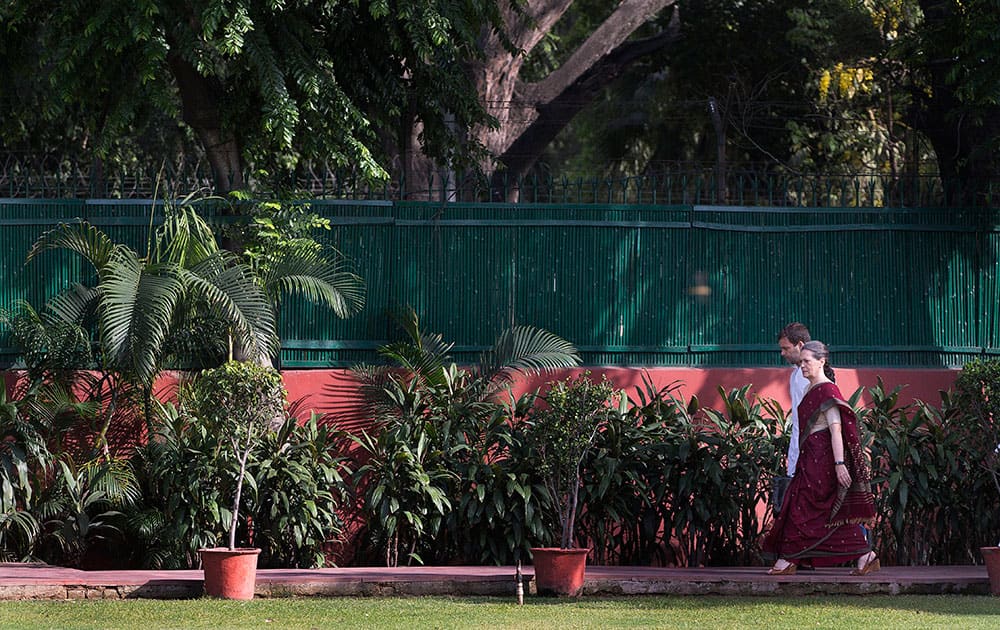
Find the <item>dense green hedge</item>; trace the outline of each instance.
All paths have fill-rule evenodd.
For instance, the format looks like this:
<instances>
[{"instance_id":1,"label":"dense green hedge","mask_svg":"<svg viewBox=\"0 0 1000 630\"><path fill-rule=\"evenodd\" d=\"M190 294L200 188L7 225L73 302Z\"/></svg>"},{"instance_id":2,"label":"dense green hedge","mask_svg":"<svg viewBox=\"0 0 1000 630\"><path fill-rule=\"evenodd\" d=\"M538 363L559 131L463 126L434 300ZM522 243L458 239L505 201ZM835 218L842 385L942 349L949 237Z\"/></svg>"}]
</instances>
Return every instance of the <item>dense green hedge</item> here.
<instances>
[{"instance_id":1,"label":"dense green hedge","mask_svg":"<svg viewBox=\"0 0 1000 630\"><path fill-rule=\"evenodd\" d=\"M559 533L531 432L540 402L532 394L519 399L484 397L469 374L452 366L449 378L437 383L411 381L397 374L402 413L385 413L378 433L357 438L363 448L345 449L344 435L316 421L285 423L253 452L242 534L264 548L265 566L311 566L321 563L332 542L344 539L342 516L356 506L362 530L351 543L356 563L509 563L528 559L529 547L554 543ZM86 452L86 439L64 448L68 435L86 436L89 408L59 398L56 390L37 386L0 401L0 542L6 559L38 558L52 563L88 565L97 549L118 548L117 563L134 566L192 566L196 547L220 539L228 524L227 481L216 485L220 439L188 412L164 406L147 445L118 456ZM713 410L676 397L671 386L658 391L648 384L628 393L629 404L617 405L582 463L578 543L592 547L594 562L611 564L760 565L759 539L771 516L766 505L771 476L780 472L788 438L781 434L785 411L743 389L724 392L724 407ZM872 536L883 559L900 564L959 564L980 562L978 546L996 543L1000 529L1000 490L995 477L998 439L993 423L1000 362L984 361L966 365L954 391L937 404L898 405L899 390L885 391L880 382L869 391L873 402L858 409L872 458L879 510Z\"/></svg>"}]
</instances>

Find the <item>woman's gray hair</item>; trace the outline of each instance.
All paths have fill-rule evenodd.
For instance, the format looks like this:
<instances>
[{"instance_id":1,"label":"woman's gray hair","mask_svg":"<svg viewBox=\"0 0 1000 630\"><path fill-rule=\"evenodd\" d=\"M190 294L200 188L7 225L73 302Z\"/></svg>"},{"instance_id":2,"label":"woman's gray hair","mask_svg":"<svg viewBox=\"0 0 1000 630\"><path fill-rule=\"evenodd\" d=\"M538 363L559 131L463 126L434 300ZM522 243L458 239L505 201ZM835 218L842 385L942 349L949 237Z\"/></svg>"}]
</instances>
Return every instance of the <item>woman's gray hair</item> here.
<instances>
[{"instance_id":1,"label":"woman's gray hair","mask_svg":"<svg viewBox=\"0 0 1000 630\"><path fill-rule=\"evenodd\" d=\"M829 380L835 381L834 371L829 360L829 350L825 343L818 340L811 340L803 344L802 351L808 351L818 359L825 359L824 369L824 373Z\"/></svg>"}]
</instances>

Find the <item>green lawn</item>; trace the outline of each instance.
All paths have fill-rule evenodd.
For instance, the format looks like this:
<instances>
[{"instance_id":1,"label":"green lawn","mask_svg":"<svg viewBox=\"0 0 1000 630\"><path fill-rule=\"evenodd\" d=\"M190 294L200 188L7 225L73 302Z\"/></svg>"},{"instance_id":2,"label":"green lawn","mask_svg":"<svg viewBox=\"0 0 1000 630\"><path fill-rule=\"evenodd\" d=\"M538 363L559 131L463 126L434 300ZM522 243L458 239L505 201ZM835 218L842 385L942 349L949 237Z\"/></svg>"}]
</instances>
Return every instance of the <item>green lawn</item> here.
<instances>
[{"instance_id":1,"label":"green lawn","mask_svg":"<svg viewBox=\"0 0 1000 630\"><path fill-rule=\"evenodd\" d=\"M583 598L575 601L529 598L522 608L510 601L494 598L397 598L279 599L236 602L207 600L167 601L144 600L124 601L98 601L0 602L0 629L28 630L37 628L70 629L80 628L146 630L165 628L191 629L272 628L523 628L527 629L637 627L680 628L842 628L847 629L1000 628L1000 599L982 596L845 596L784 598L762 597L686 597Z\"/></svg>"}]
</instances>

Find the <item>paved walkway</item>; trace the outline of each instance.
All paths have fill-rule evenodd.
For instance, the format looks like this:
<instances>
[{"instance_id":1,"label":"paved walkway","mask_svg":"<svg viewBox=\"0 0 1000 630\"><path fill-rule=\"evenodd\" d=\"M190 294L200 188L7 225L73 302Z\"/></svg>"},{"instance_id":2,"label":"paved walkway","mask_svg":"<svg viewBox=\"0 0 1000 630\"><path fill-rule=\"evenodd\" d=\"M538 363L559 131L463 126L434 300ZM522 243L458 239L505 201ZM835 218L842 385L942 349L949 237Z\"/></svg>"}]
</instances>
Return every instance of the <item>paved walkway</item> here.
<instances>
[{"instance_id":1,"label":"paved walkway","mask_svg":"<svg viewBox=\"0 0 1000 630\"><path fill-rule=\"evenodd\" d=\"M819 569L790 576L768 576L761 567L679 569L673 568L587 566L585 595L630 595L634 594L719 595L863 594L941 593L988 594L989 582L984 566L886 567L876 574L863 577L850 576L847 568ZM312 596L457 595L514 595L514 567L459 567L351 568L258 570L256 595L260 597ZM202 595L202 572L198 570L162 571L85 571L56 567L0 564L0 599L189 598ZM530 582L532 567L524 569L525 578Z\"/></svg>"}]
</instances>

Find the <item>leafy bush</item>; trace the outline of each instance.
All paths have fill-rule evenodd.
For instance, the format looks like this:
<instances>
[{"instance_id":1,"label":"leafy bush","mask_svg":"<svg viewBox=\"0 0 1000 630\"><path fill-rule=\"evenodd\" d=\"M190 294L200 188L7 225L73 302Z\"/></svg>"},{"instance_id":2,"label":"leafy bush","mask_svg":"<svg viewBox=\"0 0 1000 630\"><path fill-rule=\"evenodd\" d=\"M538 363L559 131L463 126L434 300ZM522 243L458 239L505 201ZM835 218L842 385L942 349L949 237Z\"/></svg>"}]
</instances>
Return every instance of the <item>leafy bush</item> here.
<instances>
[{"instance_id":1,"label":"leafy bush","mask_svg":"<svg viewBox=\"0 0 1000 630\"><path fill-rule=\"evenodd\" d=\"M40 426L22 414L16 401L8 400L6 386L1 386L0 391L0 559L12 561L26 560L32 556L41 528L32 511L42 486L41 482L53 468L55 460L47 445L47 437Z\"/></svg>"},{"instance_id":2,"label":"leafy bush","mask_svg":"<svg viewBox=\"0 0 1000 630\"><path fill-rule=\"evenodd\" d=\"M512 564L529 556L531 547L540 543L550 544L554 527L546 519L549 498L537 473L539 464L526 438L524 420L537 399L534 392L516 399L512 396L502 403L498 402L486 408L490 412L475 416L457 435L464 446L448 463L449 470L454 474L451 501L454 508L446 515L436 544L446 555L438 561L454 559L462 562Z\"/></svg>"},{"instance_id":3,"label":"leafy bush","mask_svg":"<svg viewBox=\"0 0 1000 630\"><path fill-rule=\"evenodd\" d=\"M14 399L8 398L6 387L0 387L0 557L13 560L40 559L55 564L79 566L93 544L110 535L117 536L118 509L130 507L138 499L136 479L125 461L108 457L106 449L94 449L81 435L101 440L86 430L85 421L95 417L98 405L91 402L80 402L58 382L50 381L44 369L37 379L26 379L15 389ZM78 468L73 458L87 462Z\"/></svg>"},{"instance_id":4,"label":"leafy bush","mask_svg":"<svg viewBox=\"0 0 1000 630\"><path fill-rule=\"evenodd\" d=\"M253 543L262 549L258 565L264 568L307 568L324 566L330 546L339 541L344 528L339 511L346 502L347 485L343 475L345 470L343 453L346 449L341 434L320 423L315 414L309 420L300 424L292 417L266 436L252 462L251 473L256 490L249 504L249 513L253 515Z\"/></svg>"},{"instance_id":5,"label":"leafy bush","mask_svg":"<svg viewBox=\"0 0 1000 630\"><path fill-rule=\"evenodd\" d=\"M892 512L897 520L904 518L919 530L934 527L933 531L906 532L919 544L927 545L926 549L909 549L898 553L901 562L977 562L981 560L978 548L985 545L995 545L1000 537L1000 359L976 359L966 364L956 379L954 395L943 394L940 409L919 404L914 412L908 409L899 418L908 417L913 432L920 436L927 434L927 445L908 461L900 461L894 467L895 476L888 479L890 490L896 478L905 480L899 484L907 493L899 492L900 504ZM918 505L927 505L922 513L914 513L910 508L915 493L918 497Z\"/></svg>"},{"instance_id":6,"label":"leafy bush","mask_svg":"<svg viewBox=\"0 0 1000 630\"><path fill-rule=\"evenodd\" d=\"M154 432L147 444L136 450L135 463L143 488L145 508L129 516L130 528L139 541L140 564L145 567L171 569L198 567L198 548L219 546L223 532L227 531L231 517L228 498L232 493L232 479L220 474L220 467L228 469L228 464L220 461L223 436L216 434L207 424L198 422L187 412L167 404L160 406L154 422Z\"/></svg>"},{"instance_id":7,"label":"leafy bush","mask_svg":"<svg viewBox=\"0 0 1000 630\"><path fill-rule=\"evenodd\" d=\"M686 525L675 519L674 535L680 537L684 528L693 534L694 545L689 547L688 563L696 566L711 560L713 564L750 565L759 561L759 540L764 526L757 508L766 504L770 494L769 480L779 471L782 453L777 450L777 430L783 425L784 415L772 402L751 398L748 385L728 392L719 389L724 404L721 411L703 408L705 423L700 426L701 440L712 456L701 461L699 466L688 466L686 477L693 480L701 479L702 487L690 495L691 518Z\"/></svg>"},{"instance_id":8,"label":"leafy bush","mask_svg":"<svg viewBox=\"0 0 1000 630\"><path fill-rule=\"evenodd\" d=\"M590 453L598 436L606 427L615 413L616 391L612 384L605 379L597 383L593 382L589 371L579 376L552 383L544 398L546 405L530 416L527 423L527 437L539 464L537 473L549 495L549 501L559 528L559 546L564 549L575 546L576 521L579 513L587 504L580 500L584 461Z\"/></svg>"},{"instance_id":9,"label":"leafy bush","mask_svg":"<svg viewBox=\"0 0 1000 630\"><path fill-rule=\"evenodd\" d=\"M975 459L992 478L997 495L1000 496L1000 359L977 359L965 364L956 381L956 390L954 403L963 421L962 433L973 441L981 448L974 449L975 454L980 456Z\"/></svg>"},{"instance_id":10,"label":"leafy bush","mask_svg":"<svg viewBox=\"0 0 1000 630\"><path fill-rule=\"evenodd\" d=\"M986 515L977 515L976 510L983 497L982 484L986 479L967 458L969 454L961 428L961 417L945 396L941 410L921 402L903 406L898 403L901 386L888 393L880 381L870 391L873 401L869 407L859 410L870 446L876 502L875 542L883 558L893 558L898 565L953 564L971 562L969 543L982 535L977 530Z\"/></svg>"},{"instance_id":11,"label":"leafy bush","mask_svg":"<svg viewBox=\"0 0 1000 630\"><path fill-rule=\"evenodd\" d=\"M415 311L409 310L399 322L410 338L379 349L394 366L357 366L353 372L361 384L356 414L369 418L374 431L355 438L361 449L360 465L353 479L367 523L361 559L378 556L391 567L400 562L509 562L526 554L531 539L544 532L542 505L545 495L533 481L522 433L511 421L531 408L532 396L507 403L500 400L510 396L509 383L512 373L534 373L577 364L576 348L556 335L531 327L516 327L500 333L493 347L482 354L478 365L462 370L448 356L452 346L436 335L421 332Z\"/></svg>"},{"instance_id":12,"label":"leafy bush","mask_svg":"<svg viewBox=\"0 0 1000 630\"><path fill-rule=\"evenodd\" d=\"M313 418L301 426L283 414L284 394L276 371L245 363L227 364L180 388L181 409L162 405L153 438L137 452L137 462L145 488L146 508L131 519L132 529L142 541L143 565L166 568L197 567L197 549L216 546L239 537L262 547L261 566L322 566L327 544L338 537L343 527L337 514L345 490L340 471L339 445L335 434ZM246 494L237 490L242 478L247 484ZM244 440L234 449L231 440Z\"/></svg>"},{"instance_id":13,"label":"leafy bush","mask_svg":"<svg viewBox=\"0 0 1000 630\"><path fill-rule=\"evenodd\" d=\"M582 501L587 507L580 517L579 526L580 539L592 548L593 559L599 564L667 564L676 560L669 548L670 529L664 504L671 493L664 483L670 455L668 444L669 433L681 409L670 396L676 384L657 389L645 378L644 389L637 387L626 413L612 413L603 431L598 432L593 448L585 459L582 468Z\"/></svg>"},{"instance_id":14,"label":"leafy bush","mask_svg":"<svg viewBox=\"0 0 1000 630\"><path fill-rule=\"evenodd\" d=\"M228 549L235 549L243 486L246 477L248 461L267 432L284 421L286 396L279 373L275 369L250 362L230 361L217 368L198 372L189 384L180 386L179 399L188 404L195 418L206 424L213 433L220 438L220 445L229 446L219 450L219 461L225 464L216 470L221 478L235 475L231 503L232 507L228 519Z\"/></svg>"},{"instance_id":15,"label":"leafy bush","mask_svg":"<svg viewBox=\"0 0 1000 630\"><path fill-rule=\"evenodd\" d=\"M125 516L121 510L130 509L140 501L140 494L136 478L128 462L124 460L94 461L78 467L73 464L72 459L66 457L59 460L59 474L47 490L45 500L38 504L37 511L44 518L42 538L39 545L40 555L50 562L66 566L81 567L88 551L97 545L107 550L122 542L122 532L119 526Z\"/></svg>"}]
</instances>

